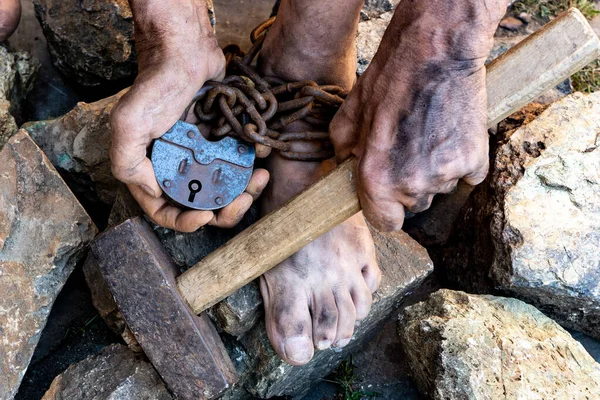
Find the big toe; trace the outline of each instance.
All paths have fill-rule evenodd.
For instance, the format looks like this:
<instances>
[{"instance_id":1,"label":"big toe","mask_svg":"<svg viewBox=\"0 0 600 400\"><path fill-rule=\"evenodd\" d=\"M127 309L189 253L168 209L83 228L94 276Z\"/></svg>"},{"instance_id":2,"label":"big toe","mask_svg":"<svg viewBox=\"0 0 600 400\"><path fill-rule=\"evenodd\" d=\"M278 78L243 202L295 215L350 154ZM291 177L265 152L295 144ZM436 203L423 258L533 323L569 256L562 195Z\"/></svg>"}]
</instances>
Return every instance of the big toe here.
<instances>
[{"instance_id":1,"label":"big toe","mask_svg":"<svg viewBox=\"0 0 600 400\"><path fill-rule=\"evenodd\" d=\"M270 285L267 277L263 276L259 281L265 307L265 320L268 337L274 349L284 361L292 365L304 365L312 359L314 352L311 317L308 306L308 301L302 293L281 295L277 296L277 289Z\"/></svg>"}]
</instances>

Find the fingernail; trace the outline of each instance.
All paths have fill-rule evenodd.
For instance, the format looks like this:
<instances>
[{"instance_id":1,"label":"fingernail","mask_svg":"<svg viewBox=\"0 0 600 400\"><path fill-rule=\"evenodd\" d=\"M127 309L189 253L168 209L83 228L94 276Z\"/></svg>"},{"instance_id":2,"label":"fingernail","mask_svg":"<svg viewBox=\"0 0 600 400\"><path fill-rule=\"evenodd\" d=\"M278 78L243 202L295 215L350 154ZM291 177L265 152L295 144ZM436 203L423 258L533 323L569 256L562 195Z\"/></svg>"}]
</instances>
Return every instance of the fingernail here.
<instances>
[{"instance_id":1,"label":"fingernail","mask_svg":"<svg viewBox=\"0 0 600 400\"><path fill-rule=\"evenodd\" d=\"M306 363L311 360L313 352L313 347L311 339L307 336L298 336L296 337L291 337L284 340L284 349L286 358L287 358L296 363Z\"/></svg>"},{"instance_id":2,"label":"fingernail","mask_svg":"<svg viewBox=\"0 0 600 400\"><path fill-rule=\"evenodd\" d=\"M322 340L317 343L317 349L319 350L323 350L327 349L331 347L332 341L330 340Z\"/></svg>"},{"instance_id":3,"label":"fingernail","mask_svg":"<svg viewBox=\"0 0 600 400\"><path fill-rule=\"evenodd\" d=\"M343 348L344 347L349 343L351 339L349 338L345 339L342 339L337 342L336 342L334 346L339 348Z\"/></svg>"},{"instance_id":4,"label":"fingernail","mask_svg":"<svg viewBox=\"0 0 600 400\"><path fill-rule=\"evenodd\" d=\"M154 198L158 197L155 193L149 186L145 185L141 185L140 187L149 195L153 197Z\"/></svg>"}]
</instances>

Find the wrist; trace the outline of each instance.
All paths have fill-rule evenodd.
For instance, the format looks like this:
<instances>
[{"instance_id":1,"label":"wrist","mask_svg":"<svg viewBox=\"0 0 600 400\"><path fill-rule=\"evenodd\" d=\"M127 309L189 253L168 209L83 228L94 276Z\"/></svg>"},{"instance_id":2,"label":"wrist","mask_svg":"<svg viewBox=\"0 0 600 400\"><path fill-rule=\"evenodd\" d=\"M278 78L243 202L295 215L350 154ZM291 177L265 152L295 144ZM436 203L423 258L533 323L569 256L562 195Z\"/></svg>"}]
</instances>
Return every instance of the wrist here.
<instances>
[{"instance_id":1,"label":"wrist","mask_svg":"<svg viewBox=\"0 0 600 400\"><path fill-rule=\"evenodd\" d=\"M499 23L507 8L507 0L491 0L484 2L480 0L458 0L454 2L423 0L404 1L399 4L386 34L391 40L395 41L399 56L404 58L405 63L408 55L417 62L424 62L434 60L442 61L450 64L456 63L458 68L463 62L467 69L471 64L481 68L493 45L493 37Z\"/></svg>"}]
</instances>

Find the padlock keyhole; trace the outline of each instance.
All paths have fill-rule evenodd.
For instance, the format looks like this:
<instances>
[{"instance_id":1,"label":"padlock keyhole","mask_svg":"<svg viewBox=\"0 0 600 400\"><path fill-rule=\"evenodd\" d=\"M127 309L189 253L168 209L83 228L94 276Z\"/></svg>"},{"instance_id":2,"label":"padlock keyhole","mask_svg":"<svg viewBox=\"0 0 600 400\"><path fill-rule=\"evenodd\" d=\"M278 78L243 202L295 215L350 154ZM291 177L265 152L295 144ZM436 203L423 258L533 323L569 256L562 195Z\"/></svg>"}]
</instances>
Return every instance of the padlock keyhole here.
<instances>
[{"instance_id":1,"label":"padlock keyhole","mask_svg":"<svg viewBox=\"0 0 600 400\"><path fill-rule=\"evenodd\" d=\"M189 197L188 198L188 202L193 203L195 198L196 194L201 191L202 187L202 185L200 181L196 180L193 180L189 182L188 187L190 191Z\"/></svg>"}]
</instances>

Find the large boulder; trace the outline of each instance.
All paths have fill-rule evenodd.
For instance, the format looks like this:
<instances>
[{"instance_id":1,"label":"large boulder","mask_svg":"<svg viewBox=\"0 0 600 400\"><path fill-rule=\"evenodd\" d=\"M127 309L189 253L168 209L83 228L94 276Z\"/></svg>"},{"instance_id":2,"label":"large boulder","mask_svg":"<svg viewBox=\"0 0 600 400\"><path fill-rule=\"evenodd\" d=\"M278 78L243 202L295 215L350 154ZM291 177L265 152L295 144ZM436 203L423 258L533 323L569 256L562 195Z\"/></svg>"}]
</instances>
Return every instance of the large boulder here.
<instances>
[{"instance_id":1,"label":"large boulder","mask_svg":"<svg viewBox=\"0 0 600 400\"><path fill-rule=\"evenodd\" d=\"M483 186L477 189L469 203L453 238L446 249L443 265L447 268L447 277L460 287L470 291L485 291L495 288L504 290L533 304L565 326L587 333L596 338L600 337L600 183L600 93L584 94L576 93L550 106L536 120L513 132L495 149L490 175Z\"/></svg>"},{"instance_id":2,"label":"large boulder","mask_svg":"<svg viewBox=\"0 0 600 400\"><path fill-rule=\"evenodd\" d=\"M133 353L123 345L114 344L105 348L100 354L92 356L78 363L71 366L64 372L55 378L42 400L59 400L63 399L78 400L131 400L135 399L154 400L169 400L173 398L152 366L142 355Z\"/></svg>"},{"instance_id":3,"label":"large boulder","mask_svg":"<svg viewBox=\"0 0 600 400\"><path fill-rule=\"evenodd\" d=\"M54 64L66 76L84 86L95 86L107 83L132 80L137 71L136 55L133 40L133 17L127 0L34 0L36 15L43 29ZM211 18L214 25L213 1L208 1Z\"/></svg>"},{"instance_id":4,"label":"large boulder","mask_svg":"<svg viewBox=\"0 0 600 400\"><path fill-rule=\"evenodd\" d=\"M109 157L110 139L110 112L125 91L123 91L113 96L93 103L79 103L72 111L57 119L27 123L23 127L43 150L55 167L63 176L77 196L93 203L99 201L108 205L114 203L119 186L118 181L112 176Z\"/></svg>"},{"instance_id":5,"label":"large boulder","mask_svg":"<svg viewBox=\"0 0 600 400\"><path fill-rule=\"evenodd\" d=\"M413 375L422 393L435 400L532 399L550 399L563 400L600 398L600 366L570 334L535 308L516 299L481 295L470 295L463 292L440 290L430 296L428 300L405 309L399 322L399 333Z\"/></svg>"},{"instance_id":6,"label":"large boulder","mask_svg":"<svg viewBox=\"0 0 600 400\"><path fill-rule=\"evenodd\" d=\"M46 157L22 129L8 141L0 153L0 293L4 294L0 299L0 399L10 399L16 393L42 332L55 299L78 261L84 256L85 245L97 234L94 224Z\"/></svg>"}]
</instances>

